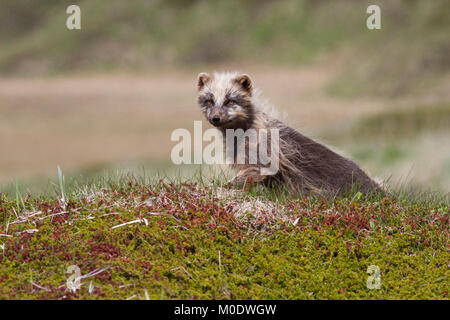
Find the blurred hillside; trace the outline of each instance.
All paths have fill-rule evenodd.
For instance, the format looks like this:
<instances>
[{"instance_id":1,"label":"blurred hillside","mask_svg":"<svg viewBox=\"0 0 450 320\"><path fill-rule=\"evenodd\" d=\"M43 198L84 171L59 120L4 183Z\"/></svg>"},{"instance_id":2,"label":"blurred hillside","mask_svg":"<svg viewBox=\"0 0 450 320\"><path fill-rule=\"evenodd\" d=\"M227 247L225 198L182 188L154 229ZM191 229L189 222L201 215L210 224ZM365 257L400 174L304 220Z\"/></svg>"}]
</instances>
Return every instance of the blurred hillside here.
<instances>
[{"instance_id":1,"label":"blurred hillside","mask_svg":"<svg viewBox=\"0 0 450 320\"><path fill-rule=\"evenodd\" d=\"M255 0L243 1L167 0L163 1L121 0L88 0L66 1L0 0L0 73L34 75L72 72L116 70L150 70L163 67L181 68L194 65L242 62L273 64L306 64L323 56L331 55L342 72L330 86L331 93L352 94L362 91L375 94L403 95L413 90L426 89L450 69L450 11L446 0L421 1L407 0L372 1L350 0L331 1L305 0ZM78 4L82 11L82 31L70 31L65 28L66 8L70 4ZM368 4L379 4L382 12L382 30L370 31L365 27Z\"/></svg>"}]
</instances>

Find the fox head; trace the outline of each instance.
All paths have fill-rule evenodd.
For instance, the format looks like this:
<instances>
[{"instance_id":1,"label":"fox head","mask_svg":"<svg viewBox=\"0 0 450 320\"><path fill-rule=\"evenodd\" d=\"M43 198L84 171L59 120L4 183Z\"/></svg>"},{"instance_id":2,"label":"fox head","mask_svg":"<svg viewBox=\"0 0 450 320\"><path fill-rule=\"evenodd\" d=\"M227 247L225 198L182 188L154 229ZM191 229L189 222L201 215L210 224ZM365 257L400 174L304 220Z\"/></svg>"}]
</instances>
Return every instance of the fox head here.
<instances>
[{"instance_id":1,"label":"fox head","mask_svg":"<svg viewBox=\"0 0 450 320\"><path fill-rule=\"evenodd\" d=\"M207 73L200 73L198 76L197 88L198 86L198 103L202 111L206 118L213 126L224 129L245 129L250 127L253 120L253 109L251 100L253 88L252 81L248 75L235 73L214 73L212 76Z\"/></svg>"}]
</instances>

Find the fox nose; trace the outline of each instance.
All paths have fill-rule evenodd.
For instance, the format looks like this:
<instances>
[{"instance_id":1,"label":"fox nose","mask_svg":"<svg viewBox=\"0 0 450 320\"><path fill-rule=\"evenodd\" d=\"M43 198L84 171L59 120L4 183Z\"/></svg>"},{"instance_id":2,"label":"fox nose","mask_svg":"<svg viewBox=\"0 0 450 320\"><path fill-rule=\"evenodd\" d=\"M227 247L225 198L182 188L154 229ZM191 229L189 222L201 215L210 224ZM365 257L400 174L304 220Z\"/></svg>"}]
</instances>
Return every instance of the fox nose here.
<instances>
[{"instance_id":1,"label":"fox nose","mask_svg":"<svg viewBox=\"0 0 450 320\"><path fill-rule=\"evenodd\" d=\"M212 119L213 123L217 123L216 124L220 122L220 117L218 116L214 116Z\"/></svg>"}]
</instances>

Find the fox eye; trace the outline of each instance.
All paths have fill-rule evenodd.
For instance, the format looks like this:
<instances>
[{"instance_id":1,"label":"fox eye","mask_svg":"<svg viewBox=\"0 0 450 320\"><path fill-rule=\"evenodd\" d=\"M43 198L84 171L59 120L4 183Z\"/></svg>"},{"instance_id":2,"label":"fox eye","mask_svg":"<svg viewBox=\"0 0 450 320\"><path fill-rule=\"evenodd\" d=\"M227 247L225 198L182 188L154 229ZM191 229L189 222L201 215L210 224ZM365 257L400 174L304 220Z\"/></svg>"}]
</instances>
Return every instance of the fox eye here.
<instances>
[{"instance_id":1,"label":"fox eye","mask_svg":"<svg viewBox=\"0 0 450 320\"><path fill-rule=\"evenodd\" d=\"M212 106L213 105L213 101L211 100L206 100L205 103L207 106Z\"/></svg>"},{"instance_id":2,"label":"fox eye","mask_svg":"<svg viewBox=\"0 0 450 320\"><path fill-rule=\"evenodd\" d=\"M228 100L225 104L228 106L230 106L236 103L232 100Z\"/></svg>"}]
</instances>

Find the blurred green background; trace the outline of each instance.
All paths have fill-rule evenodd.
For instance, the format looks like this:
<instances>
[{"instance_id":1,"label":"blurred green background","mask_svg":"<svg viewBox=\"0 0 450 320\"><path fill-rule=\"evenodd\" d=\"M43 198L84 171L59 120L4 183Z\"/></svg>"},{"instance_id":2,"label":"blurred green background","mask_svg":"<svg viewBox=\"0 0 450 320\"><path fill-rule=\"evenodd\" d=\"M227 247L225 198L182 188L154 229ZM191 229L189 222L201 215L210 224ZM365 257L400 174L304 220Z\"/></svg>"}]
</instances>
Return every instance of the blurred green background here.
<instances>
[{"instance_id":1,"label":"blurred green background","mask_svg":"<svg viewBox=\"0 0 450 320\"><path fill-rule=\"evenodd\" d=\"M0 190L12 192L16 179L26 191L40 190L55 174L58 164L68 176L97 177L107 170L138 170L173 172L170 156L172 130L182 127L192 130L193 121L202 119L195 101L195 79L199 71L239 70L250 74L268 99L283 113L287 113L291 125L308 135L331 146L354 159L373 176L387 180L392 184L450 192L450 13L448 1L391 0L381 1L341 0L283 0L215 1L193 0L140 1L100 0L68 1L0 0L0 186ZM68 30L65 25L67 17L66 9L72 3L81 7L81 30ZM382 30L366 29L367 7L371 4L380 5Z\"/></svg>"}]
</instances>

